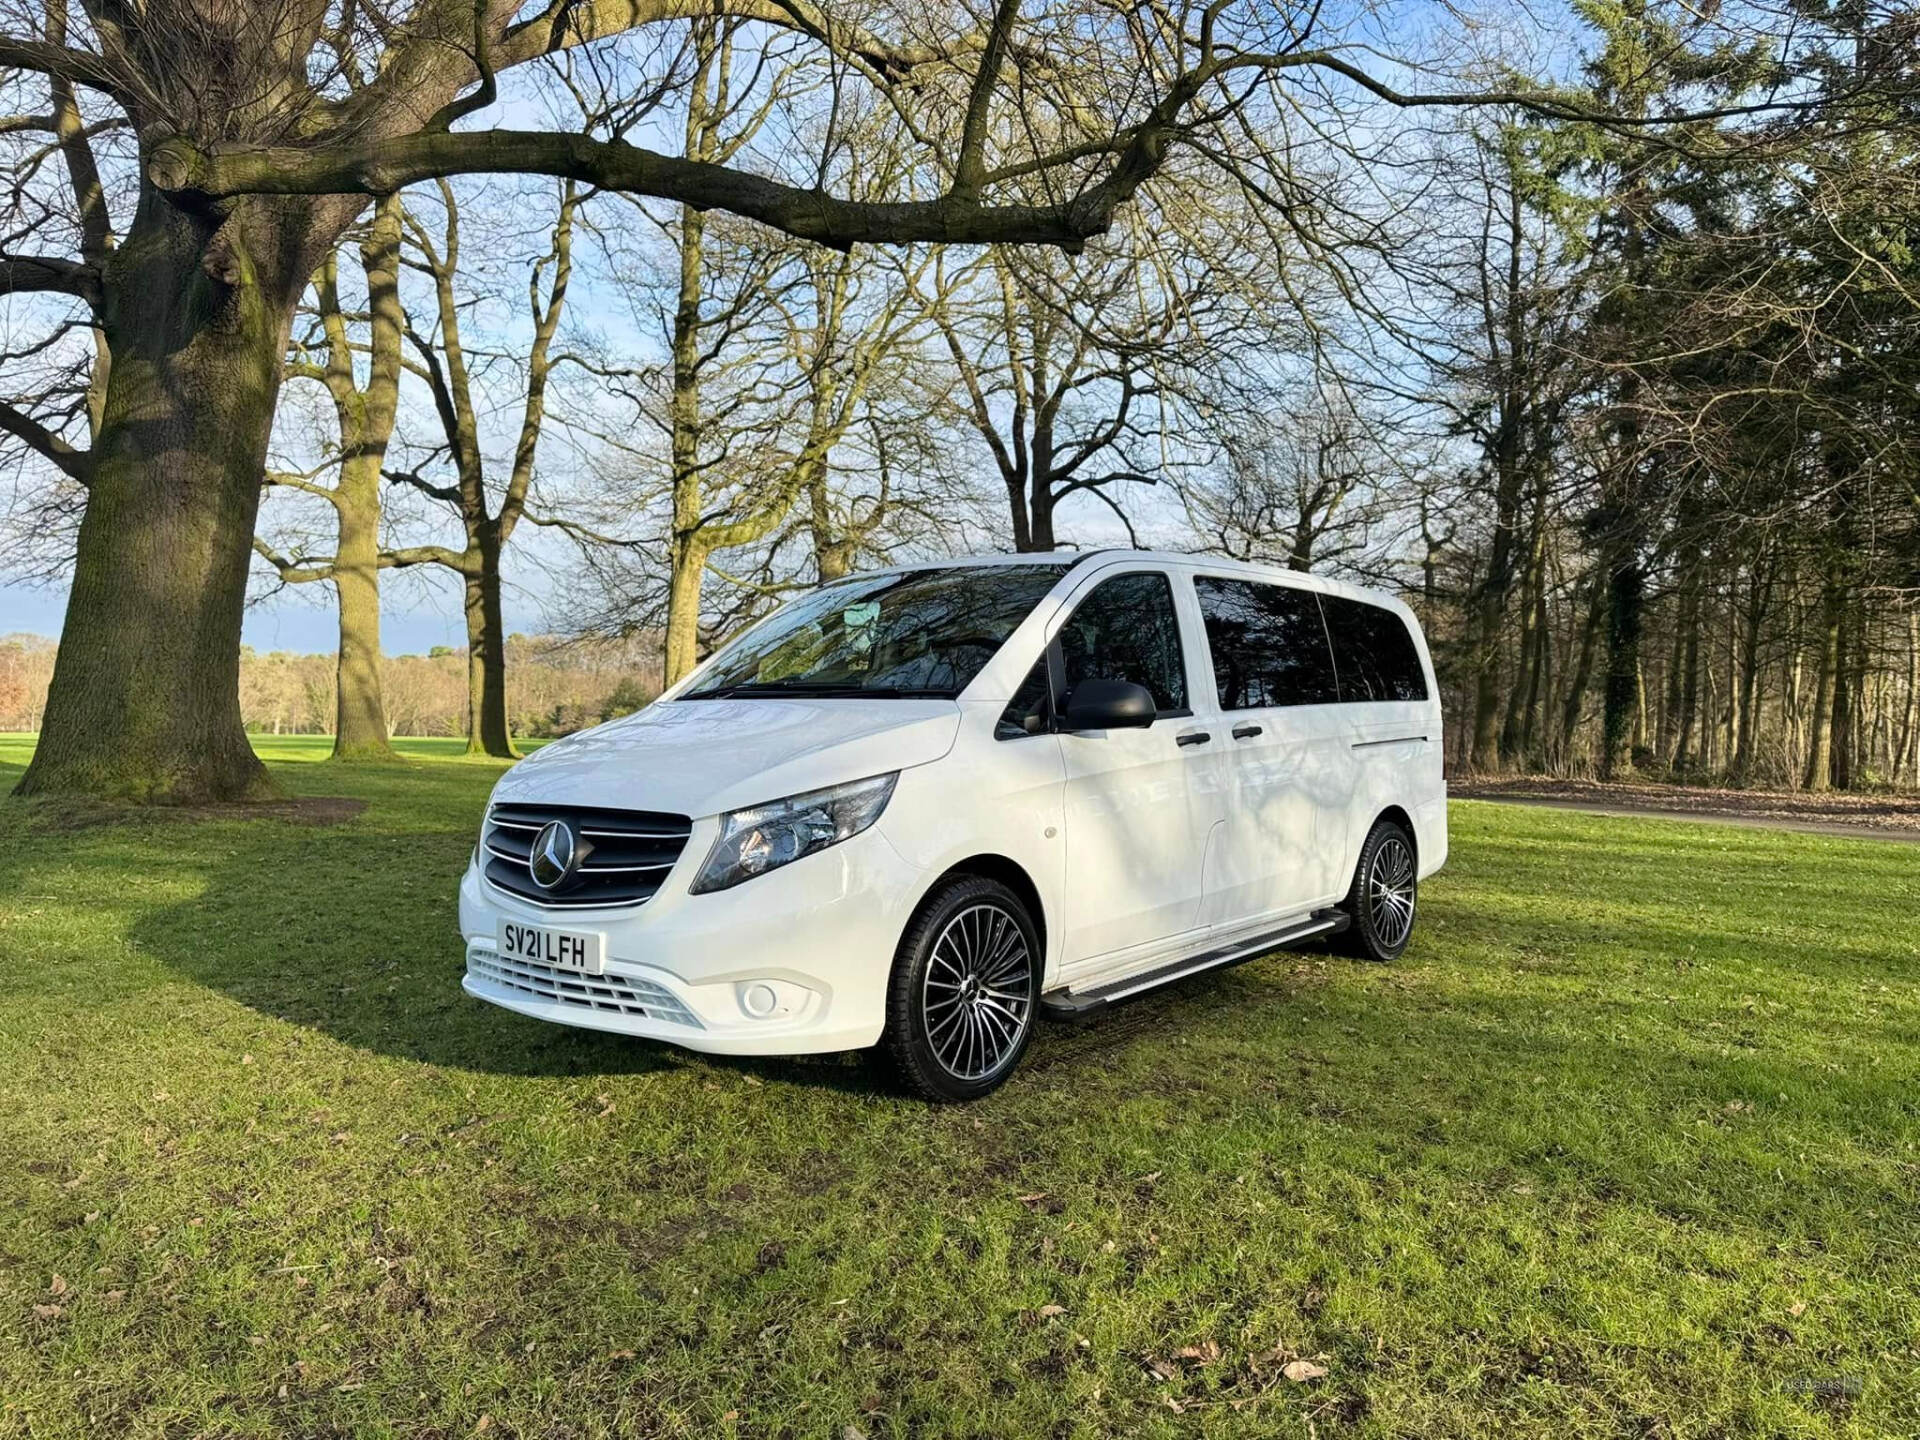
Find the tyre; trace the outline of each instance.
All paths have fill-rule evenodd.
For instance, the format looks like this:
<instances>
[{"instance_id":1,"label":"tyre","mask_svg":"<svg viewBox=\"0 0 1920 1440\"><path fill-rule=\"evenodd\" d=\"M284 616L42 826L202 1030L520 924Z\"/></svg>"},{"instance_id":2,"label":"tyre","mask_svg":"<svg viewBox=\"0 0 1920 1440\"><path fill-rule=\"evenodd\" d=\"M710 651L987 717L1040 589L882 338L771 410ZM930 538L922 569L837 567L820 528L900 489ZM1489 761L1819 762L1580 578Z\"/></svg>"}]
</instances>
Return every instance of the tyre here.
<instances>
[{"instance_id":1,"label":"tyre","mask_svg":"<svg viewBox=\"0 0 1920 1440\"><path fill-rule=\"evenodd\" d=\"M889 982L886 1025L880 1046L905 1086L915 1093L934 1102L961 1102L987 1095L1005 1081L1020 1061L1036 1023L1041 960L1034 923L1021 899L1005 885L984 877L962 875L940 886L927 898L902 937Z\"/></svg>"},{"instance_id":2,"label":"tyre","mask_svg":"<svg viewBox=\"0 0 1920 1440\"><path fill-rule=\"evenodd\" d=\"M1413 931L1417 898L1417 876L1413 841L1406 829L1395 821L1383 819L1376 822L1361 850L1349 893L1341 907L1351 919L1350 927L1339 937L1341 949L1360 958L1378 962L1392 961L1404 951Z\"/></svg>"}]
</instances>

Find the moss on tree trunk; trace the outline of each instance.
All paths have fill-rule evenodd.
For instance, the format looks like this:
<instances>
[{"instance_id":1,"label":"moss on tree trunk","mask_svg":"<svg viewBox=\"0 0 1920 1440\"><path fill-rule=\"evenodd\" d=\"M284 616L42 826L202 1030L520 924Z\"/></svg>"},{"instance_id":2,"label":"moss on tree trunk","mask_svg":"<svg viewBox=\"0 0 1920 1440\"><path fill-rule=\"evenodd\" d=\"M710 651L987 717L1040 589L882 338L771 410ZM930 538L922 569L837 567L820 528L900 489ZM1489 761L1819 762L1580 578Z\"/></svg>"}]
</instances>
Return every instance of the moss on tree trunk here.
<instances>
[{"instance_id":1,"label":"moss on tree trunk","mask_svg":"<svg viewBox=\"0 0 1920 1440\"><path fill-rule=\"evenodd\" d=\"M301 264L301 244L284 245L285 220L243 210L220 221L187 215L149 194L105 270L102 326L114 358L103 404L88 505L80 528L73 581L38 750L17 790L182 803L252 798L272 788L243 731L237 681L244 600L262 473L298 283L287 284L288 263Z\"/></svg>"}]
</instances>

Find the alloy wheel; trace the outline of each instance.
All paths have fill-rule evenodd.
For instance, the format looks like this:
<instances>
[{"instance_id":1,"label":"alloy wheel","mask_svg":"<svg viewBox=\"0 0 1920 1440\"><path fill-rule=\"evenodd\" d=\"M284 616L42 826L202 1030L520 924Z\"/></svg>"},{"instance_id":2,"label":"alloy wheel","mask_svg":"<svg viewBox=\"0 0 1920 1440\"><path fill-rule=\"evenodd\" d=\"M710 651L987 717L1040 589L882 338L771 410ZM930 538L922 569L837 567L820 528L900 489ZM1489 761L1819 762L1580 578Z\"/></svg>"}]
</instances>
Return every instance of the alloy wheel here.
<instances>
[{"instance_id":1,"label":"alloy wheel","mask_svg":"<svg viewBox=\"0 0 1920 1440\"><path fill-rule=\"evenodd\" d=\"M1389 835L1376 849L1367 879L1366 893L1372 927L1381 945L1388 951L1396 949L1406 941L1412 929L1415 904L1415 867L1409 846L1396 835Z\"/></svg>"},{"instance_id":2,"label":"alloy wheel","mask_svg":"<svg viewBox=\"0 0 1920 1440\"><path fill-rule=\"evenodd\" d=\"M1022 926L1005 909L985 902L963 909L946 924L932 948L921 989L922 1020L929 1047L944 1070L958 1080L978 1081L994 1074L1014 1056L1033 1016L1031 956Z\"/></svg>"}]
</instances>

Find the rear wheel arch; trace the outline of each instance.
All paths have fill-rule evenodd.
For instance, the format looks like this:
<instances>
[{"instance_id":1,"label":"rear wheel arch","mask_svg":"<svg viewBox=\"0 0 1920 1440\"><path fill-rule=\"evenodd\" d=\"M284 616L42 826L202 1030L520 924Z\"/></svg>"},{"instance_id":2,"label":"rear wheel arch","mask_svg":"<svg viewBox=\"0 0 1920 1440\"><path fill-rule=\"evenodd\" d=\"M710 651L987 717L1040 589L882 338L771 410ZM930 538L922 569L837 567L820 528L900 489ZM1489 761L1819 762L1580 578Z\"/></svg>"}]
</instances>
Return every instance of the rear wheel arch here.
<instances>
[{"instance_id":1,"label":"rear wheel arch","mask_svg":"<svg viewBox=\"0 0 1920 1440\"><path fill-rule=\"evenodd\" d=\"M1335 939L1336 948L1365 960L1386 961L1398 958L1412 938L1418 894L1418 842L1406 812L1395 805L1384 808L1370 824L1355 859L1348 893L1338 907L1350 917L1348 927Z\"/></svg>"},{"instance_id":2,"label":"rear wheel arch","mask_svg":"<svg viewBox=\"0 0 1920 1440\"><path fill-rule=\"evenodd\" d=\"M1362 837L1363 844L1367 835L1382 821L1390 821L1399 825L1406 833L1413 847L1416 864L1419 858L1419 837L1417 828L1411 815L1407 810L1397 804L1385 807L1373 817Z\"/></svg>"}]
</instances>

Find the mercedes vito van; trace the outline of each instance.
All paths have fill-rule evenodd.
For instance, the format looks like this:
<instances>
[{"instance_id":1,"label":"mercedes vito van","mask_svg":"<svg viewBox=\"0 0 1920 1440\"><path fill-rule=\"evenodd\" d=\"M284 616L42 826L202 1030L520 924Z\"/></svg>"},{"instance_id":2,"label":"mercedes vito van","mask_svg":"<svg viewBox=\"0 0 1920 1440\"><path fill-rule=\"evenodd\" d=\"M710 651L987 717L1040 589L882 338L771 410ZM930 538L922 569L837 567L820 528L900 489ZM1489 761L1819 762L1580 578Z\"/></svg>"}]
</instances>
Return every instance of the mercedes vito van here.
<instances>
[{"instance_id":1,"label":"mercedes vito van","mask_svg":"<svg viewBox=\"0 0 1920 1440\"><path fill-rule=\"evenodd\" d=\"M883 1048L907 1083L930 1100L966 1100L992 1091L1014 1070L1041 1016L1080 1017L1151 988L1322 935L1373 961L1397 957L1414 930L1418 884L1447 858L1439 694L1419 625L1398 600L1313 576L1174 554L1105 550L1077 556L994 556L868 573L822 586L752 627L641 712L553 743L512 768L495 787L459 898L468 994L527 1015L731 1055Z\"/></svg>"}]
</instances>

